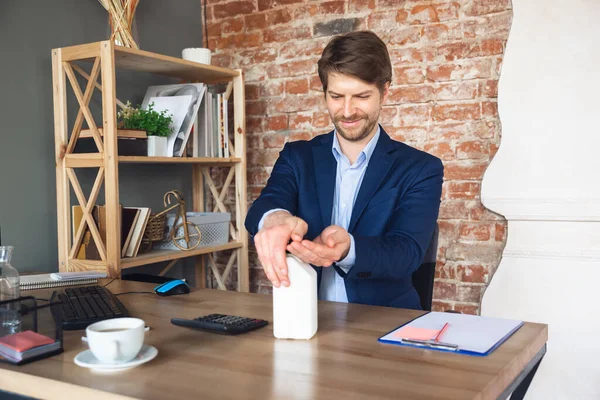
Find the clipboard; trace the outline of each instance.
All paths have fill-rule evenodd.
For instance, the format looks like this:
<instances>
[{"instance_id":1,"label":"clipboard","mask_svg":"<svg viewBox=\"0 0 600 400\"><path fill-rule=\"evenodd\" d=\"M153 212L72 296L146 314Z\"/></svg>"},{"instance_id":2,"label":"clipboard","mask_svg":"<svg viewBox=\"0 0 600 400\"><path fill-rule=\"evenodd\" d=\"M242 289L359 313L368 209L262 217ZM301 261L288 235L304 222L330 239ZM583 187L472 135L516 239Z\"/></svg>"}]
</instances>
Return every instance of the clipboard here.
<instances>
[{"instance_id":1,"label":"clipboard","mask_svg":"<svg viewBox=\"0 0 600 400\"><path fill-rule=\"evenodd\" d=\"M421 348L478 356L486 356L490 354L520 328L524 323L523 321L463 314L439 312L429 312L398 327L379 338L378 341L382 343ZM446 324L442 337L436 339L435 335L425 338L427 333L436 334L440 332ZM403 332L409 332L414 335L403 335ZM424 335L418 335L421 331Z\"/></svg>"}]
</instances>

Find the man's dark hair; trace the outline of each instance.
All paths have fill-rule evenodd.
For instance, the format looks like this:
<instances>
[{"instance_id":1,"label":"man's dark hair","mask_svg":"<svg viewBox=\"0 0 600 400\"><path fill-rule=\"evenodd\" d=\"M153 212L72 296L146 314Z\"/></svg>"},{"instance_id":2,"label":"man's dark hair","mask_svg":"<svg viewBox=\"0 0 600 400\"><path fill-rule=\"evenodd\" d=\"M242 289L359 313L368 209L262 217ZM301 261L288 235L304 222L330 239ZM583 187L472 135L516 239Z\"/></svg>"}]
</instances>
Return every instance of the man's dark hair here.
<instances>
[{"instance_id":1,"label":"man's dark hair","mask_svg":"<svg viewBox=\"0 0 600 400\"><path fill-rule=\"evenodd\" d=\"M334 37L326 46L318 63L318 73L326 95L328 84L328 74L332 72L349 75L377 86L382 94L386 83L391 82L392 74L392 67L386 45L376 34L370 31L356 31Z\"/></svg>"}]
</instances>

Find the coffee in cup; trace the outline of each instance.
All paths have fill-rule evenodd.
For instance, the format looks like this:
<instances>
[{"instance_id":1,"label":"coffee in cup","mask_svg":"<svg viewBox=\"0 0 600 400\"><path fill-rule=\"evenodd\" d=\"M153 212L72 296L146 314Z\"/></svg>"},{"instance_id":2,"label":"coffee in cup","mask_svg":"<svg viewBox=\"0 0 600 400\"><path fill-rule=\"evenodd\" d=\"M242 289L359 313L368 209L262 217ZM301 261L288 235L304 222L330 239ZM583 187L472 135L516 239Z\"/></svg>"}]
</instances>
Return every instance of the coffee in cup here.
<instances>
[{"instance_id":1,"label":"coffee in cup","mask_svg":"<svg viewBox=\"0 0 600 400\"><path fill-rule=\"evenodd\" d=\"M132 360L139 352L143 346L145 333L145 322L137 318L115 318L97 322L88 326L86 329L87 342L91 351L96 358L101 361L108 364L113 364L124 363Z\"/></svg>"}]
</instances>

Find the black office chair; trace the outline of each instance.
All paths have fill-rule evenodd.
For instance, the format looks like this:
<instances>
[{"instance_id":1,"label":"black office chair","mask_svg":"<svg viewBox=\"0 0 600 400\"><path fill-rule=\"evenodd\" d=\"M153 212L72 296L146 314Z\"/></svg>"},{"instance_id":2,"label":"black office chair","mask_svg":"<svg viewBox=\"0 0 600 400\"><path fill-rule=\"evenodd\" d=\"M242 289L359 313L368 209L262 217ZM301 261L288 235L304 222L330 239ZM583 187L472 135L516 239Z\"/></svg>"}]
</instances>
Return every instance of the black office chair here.
<instances>
[{"instance_id":1,"label":"black office chair","mask_svg":"<svg viewBox=\"0 0 600 400\"><path fill-rule=\"evenodd\" d=\"M434 283L437 254L438 236L439 229L436 222L436 226L422 262L418 269L412 274L412 282L419 296L422 308L427 311L431 311L432 305L432 300Z\"/></svg>"}]
</instances>

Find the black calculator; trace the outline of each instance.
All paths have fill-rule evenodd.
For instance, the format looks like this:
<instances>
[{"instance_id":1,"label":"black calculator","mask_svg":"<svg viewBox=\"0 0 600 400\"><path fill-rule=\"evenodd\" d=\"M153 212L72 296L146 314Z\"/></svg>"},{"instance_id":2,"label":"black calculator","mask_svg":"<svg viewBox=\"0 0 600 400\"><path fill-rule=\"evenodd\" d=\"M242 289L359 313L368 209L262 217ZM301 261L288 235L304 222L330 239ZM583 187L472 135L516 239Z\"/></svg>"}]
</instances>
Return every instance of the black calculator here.
<instances>
[{"instance_id":1,"label":"black calculator","mask_svg":"<svg viewBox=\"0 0 600 400\"><path fill-rule=\"evenodd\" d=\"M212 314L192 319L171 318L171 323L175 325L218 333L234 335L248 332L262 327L268 324L266 320L223 314Z\"/></svg>"}]
</instances>

